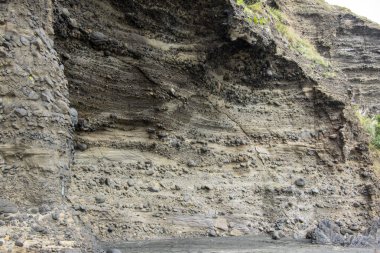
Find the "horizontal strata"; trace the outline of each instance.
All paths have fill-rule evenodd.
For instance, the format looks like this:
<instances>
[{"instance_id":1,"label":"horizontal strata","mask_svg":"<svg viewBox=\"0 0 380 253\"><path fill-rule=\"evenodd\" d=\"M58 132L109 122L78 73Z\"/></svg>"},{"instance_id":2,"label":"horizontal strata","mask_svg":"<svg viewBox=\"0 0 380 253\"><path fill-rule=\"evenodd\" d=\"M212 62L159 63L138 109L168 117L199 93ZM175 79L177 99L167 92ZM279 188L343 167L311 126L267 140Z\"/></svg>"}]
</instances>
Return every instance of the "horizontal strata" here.
<instances>
[{"instance_id":1,"label":"horizontal strata","mask_svg":"<svg viewBox=\"0 0 380 253\"><path fill-rule=\"evenodd\" d=\"M50 0L0 0L0 191L0 250L24 249L29 252L57 252L69 249L75 252L100 252L98 241L207 236L233 236L271 233L277 238L283 236L305 238L308 232L318 227L324 234L327 227L344 234L362 233L378 215L378 181L371 164L366 137L355 121L349 106L350 98L373 112L377 112L378 28L351 15L344 15L339 19L316 3L302 16L298 8L308 6L308 1L268 1L273 8L289 11L289 25L299 28L296 21L300 16L310 27L303 32L332 63L338 72L337 76L327 78L305 58L288 48L285 41L270 22L265 26L249 24L244 8L229 0L169 1L109 0L104 1ZM329 47L319 41L319 31L335 20L342 21ZM366 37L368 48L358 45L360 35ZM323 22L316 22L322 14L330 18Z\"/></svg>"},{"instance_id":2,"label":"horizontal strata","mask_svg":"<svg viewBox=\"0 0 380 253\"><path fill-rule=\"evenodd\" d=\"M284 233L301 238L323 218L338 220L348 228L355 226L365 227L373 215L371 208L373 201L367 190L373 184L371 177L363 178L363 173L372 173L365 168L366 158L356 149L360 139L351 140L345 131L357 131L346 118L344 104L318 91L318 84L311 80L297 64L275 54L277 40L267 31L248 26L243 22L244 14L238 6L224 1L200 1L190 5L162 1L158 5L136 1L118 1L68 4L62 0L55 25L57 50L65 57L65 73L68 79L71 99L81 118L76 137L79 149L76 153L69 198L81 219L101 240L182 237L205 235L236 235L264 233L279 229ZM70 26L70 19L64 16L62 9L66 8L78 26Z\"/></svg>"}]
</instances>

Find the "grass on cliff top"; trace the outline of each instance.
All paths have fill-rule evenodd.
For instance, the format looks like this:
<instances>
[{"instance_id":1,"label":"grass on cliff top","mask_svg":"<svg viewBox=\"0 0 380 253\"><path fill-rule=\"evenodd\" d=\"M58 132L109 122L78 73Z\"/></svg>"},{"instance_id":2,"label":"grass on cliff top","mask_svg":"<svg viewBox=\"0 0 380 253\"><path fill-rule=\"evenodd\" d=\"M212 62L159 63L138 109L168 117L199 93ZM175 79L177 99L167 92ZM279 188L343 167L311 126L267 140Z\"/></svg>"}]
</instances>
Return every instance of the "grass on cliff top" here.
<instances>
[{"instance_id":1,"label":"grass on cliff top","mask_svg":"<svg viewBox=\"0 0 380 253\"><path fill-rule=\"evenodd\" d=\"M276 30L289 42L291 48L296 51L302 55L307 59L317 64L325 67L329 67L330 63L323 57L319 54L314 45L310 43L307 39L303 38L290 26L286 25L287 21L287 17L284 13L277 9L266 6L261 0L253 0L254 3L247 5L244 0L236 0L238 5L243 6L246 13L249 18L247 18L247 21L254 24L266 25L270 21L272 21Z\"/></svg>"},{"instance_id":2,"label":"grass on cliff top","mask_svg":"<svg viewBox=\"0 0 380 253\"><path fill-rule=\"evenodd\" d=\"M291 27L285 25L279 22L276 23L276 28L289 42L292 48L294 49L301 54L306 58L311 61L315 63L325 67L329 67L330 65L328 61L323 57L319 54L315 47L309 41L305 39L300 37L296 31Z\"/></svg>"},{"instance_id":3,"label":"grass on cliff top","mask_svg":"<svg viewBox=\"0 0 380 253\"><path fill-rule=\"evenodd\" d=\"M269 19L264 16L264 11L263 6L261 1L256 1L258 0L253 1L253 3L248 5L243 1L245 0L237 0L237 4L244 7L244 11L247 15L246 21L249 23L257 25L265 25L268 23Z\"/></svg>"}]
</instances>

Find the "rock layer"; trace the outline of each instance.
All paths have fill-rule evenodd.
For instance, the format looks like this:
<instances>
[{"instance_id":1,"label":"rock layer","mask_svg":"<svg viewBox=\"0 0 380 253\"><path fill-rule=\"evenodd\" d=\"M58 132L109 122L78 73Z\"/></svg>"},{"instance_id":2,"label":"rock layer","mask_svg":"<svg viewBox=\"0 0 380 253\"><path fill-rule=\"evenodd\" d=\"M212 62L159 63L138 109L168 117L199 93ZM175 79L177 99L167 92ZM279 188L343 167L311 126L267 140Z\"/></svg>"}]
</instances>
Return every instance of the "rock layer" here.
<instances>
[{"instance_id":1,"label":"rock layer","mask_svg":"<svg viewBox=\"0 0 380 253\"><path fill-rule=\"evenodd\" d=\"M380 113L379 102L379 95L380 73L379 69L380 51L380 46L378 42L380 38L380 26L377 24L356 15L346 9L339 7L306 0L285 0L282 4L284 11L294 17L293 21L296 28L306 37L315 44L319 52L327 58L330 59L336 70L329 78L336 79L338 75L343 74L344 81L338 82L334 89L347 93L352 103L360 105L363 111L372 115Z\"/></svg>"},{"instance_id":2,"label":"rock layer","mask_svg":"<svg viewBox=\"0 0 380 253\"><path fill-rule=\"evenodd\" d=\"M67 248L80 247L79 237L81 228L72 215L72 209L67 206L65 198L70 179L70 170L73 154L73 144L72 140L73 126L72 117L73 109L69 109L68 88L63 66L57 53L54 48L53 35L53 5L51 1L23 1L0 1L0 112L0 189L1 193L0 206L0 252L18 251L28 248L27 252L39 252Z\"/></svg>"},{"instance_id":3,"label":"rock layer","mask_svg":"<svg viewBox=\"0 0 380 253\"><path fill-rule=\"evenodd\" d=\"M376 213L374 174L367 168L368 156L360 147L367 145L346 106L346 93L334 95L322 91L324 87L312 79L303 68L308 62L294 62L292 52L286 57L275 52L283 45L274 31L246 23L243 9L229 1L199 1L195 3L176 2L145 3L138 1L103 1L86 4L61 1L55 25L57 49L65 57L66 75L70 84L71 101L78 110L80 117L76 139L79 144L85 144L87 149L76 152L73 180L70 189L69 198L77 210L81 210L81 218L100 238L107 240L112 238L129 239L198 235L228 235L257 233L278 230L301 237L321 219L328 217L339 220L346 226L353 224L366 225ZM367 178L363 178L362 173L369 173ZM70 24L75 17L75 27Z\"/></svg>"},{"instance_id":4,"label":"rock layer","mask_svg":"<svg viewBox=\"0 0 380 253\"><path fill-rule=\"evenodd\" d=\"M230 0L168 1L107 0L81 1L23 1L1 2L1 76L0 97L1 123L0 160L2 172L0 188L5 194L0 202L0 215L13 230L0 228L0 237L8 238L5 247L20 246L56 250L65 248L92 247L92 235L103 241L151 238L232 235L267 233L279 238L283 235L302 238L323 219L338 221L342 228L356 233L365 229L378 214L378 180L371 165L366 136L355 120L350 103L353 98L372 112L377 112L379 102L376 98L378 74L371 72L370 92L360 85L362 99L348 91L344 74L329 79L306 59L289 48L271 21L266 25L254 25L248 21L245 9ZM332 63L336 71L348 71L348 66L354 67L357 76L363 76L368 70L359 71L361 64L372 64L369 69L376 69L376 55L363 63L359 60L364 56L349 50L355 64L347 65L345 58L339 54L344 46L342 41L356 29L346 22L339 31L341 37L330 39L337 45L326 51L312 32L305 34ZM289 25L296 25L300 16L317 30L323 26L296 8L298 1L271 1L272 6L289 11ZM376 37L379 29L374 25L355 17L355 22L369 28L370 52L377 50ZM21 226L13 224L8 213L17 219L34 212ZM325 5L315 4L316 12L327 11ZM31 242L23 243L29 232L33 235ZM7 236L22 230L22 236Z\"/></svg>"}]
</instances>

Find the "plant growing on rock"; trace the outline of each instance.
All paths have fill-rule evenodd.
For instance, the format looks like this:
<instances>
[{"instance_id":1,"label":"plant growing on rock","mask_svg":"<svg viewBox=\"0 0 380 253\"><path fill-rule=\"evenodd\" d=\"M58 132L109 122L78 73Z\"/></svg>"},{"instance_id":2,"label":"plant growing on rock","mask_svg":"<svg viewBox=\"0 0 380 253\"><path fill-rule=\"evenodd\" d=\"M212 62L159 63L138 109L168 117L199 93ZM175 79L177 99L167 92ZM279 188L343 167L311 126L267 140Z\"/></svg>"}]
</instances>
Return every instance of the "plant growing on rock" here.
<instances>
[{"instance_id":1,"label":"plant growing on rock","mask_svg":"<svg viewBox=\"0 0 380 253\"><path fill-rule=\"evenodd\" d=\"M371 145L377 149L380 150L380 115L376 115L372 117L367 116L359 110L358 111L357 109L356 114L360 122L363 127L368 133L370 136L371 143L369 144Z\"/></svg>"},{"instance_id":2,"label":"plant growing on rock","mask_svg":"<svg viewBox=\"0 0 380 253\"><path fill-rule=\"evenodd\" d=\"M267 24L269 20L265 15L264 7L262 2L260 1L250 1L248 5L244 0L237 0L237 4L241 6L243 6L244 10L248 17L246 19L247 22L253 24L258 25L265 25Z\"/></svg>"}]
</instances>

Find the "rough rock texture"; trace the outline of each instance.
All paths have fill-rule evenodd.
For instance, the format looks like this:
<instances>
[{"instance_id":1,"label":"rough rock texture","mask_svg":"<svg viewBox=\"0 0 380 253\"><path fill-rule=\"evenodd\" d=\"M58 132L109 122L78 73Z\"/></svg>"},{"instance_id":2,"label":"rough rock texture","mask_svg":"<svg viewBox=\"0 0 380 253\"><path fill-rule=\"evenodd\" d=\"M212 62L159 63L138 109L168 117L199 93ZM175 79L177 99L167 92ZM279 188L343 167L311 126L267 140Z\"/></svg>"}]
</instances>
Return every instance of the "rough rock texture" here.
<instances>
[{"instance_id":1,"label":"rough rock texture","mask_svg":"<svg viewBox=\"0 0 380 253\"><path fill-rule=\"evenodd\" d=\"M379 102L380 63L380 33L379 24L373 23L352 13L341 7L334 7L324 3L318 3L318 1L300 0L279 0L284 12L293 15L294 27L298 29L301 33L316 45L316 47L321 54L331 60L335 70L336 75L343 74L344 81L339 83L333 88L341 93L346 92L353 103L361 105L363 110L367 111L372 114L380 114ZM336 78L335 74L332 78Z\"/></svg>"},{"instance_id":2,"label":"rough rock texture","mask_svg":"<svg viewBox=\"0 0 380 253\"><path fill-rule=\"evenodd\" d=\"M76 141L87 145L87 149L76 153L69 199L81 213L82 220L102 239L120 237L129 239L207 234L214 230L220 235L267 232L277 229L296 232L299 237L323 217L340 218L345 225L357 224L364 225L373 215L370 207L374 193L366 190L374 185L372 176L363 179L361 170L365 170L367 160L360 150L360 134L349 118L344 99L345 93L336 97L320 90L317 83L309 78L302 69L302 62L298 64L276 53L276 47L284 47L277 39L273 31L250 26L243 21L244 12L235 5L224 1L199 1L195 3L176 2L144 3L136 1L95 2L91 4L61 1L55 24L57 49L65 57L65 73L69 81L71 98L80 115ZM303 181L302 188L296 182L300 177ZM75 27L70 24L75 17Z\"/></svg>"},{"instance_id":3,"label":"rough rock texture","mask_svg":"<svg viewBox=\"0 0 380 253\"><path fill-rule=\"evenodd\" d=\"M337 76L329 79L323 75L324 68L312 66L309 61L290 49L270 21L266 26L253 25L246 21L246 14L243 8L228 0L168 1L109 0L79 1L75 0L37 1L0 1L1 15L0 20L1 36L0 135L1 190L6 193L0 201L0 219L8 223L6 228L0 227L0 238L6 238L6 247L11 247L20 238L10 238L16 232L23 241L29 232L29 239L44 249L90 247L92 234L102 241L151 238L256 234L268 233L302 238L323 219L337 220L342 227L354 232L364 230L379 214L379 183L371 164L366 137L355 120L350 101L354 100L372 112L378 112L378 41L379 27L347 13L345 21L337 29L339 35L325 40L334 44L328 50L320 45L317 31L324 30L323 24L298 10L301 5L296 1L278 1L276 6L289 11L289 24L296 26L301 20L315 29L305 29L305 34L332 63ZM344 11L315 3L309 10L333 19ZM360 47L346 39L358 40L354 29L360 30L370 42L369 51L357 53ZM345 83L347 79L340 71L347 72L353 87L350 94ZM25 216L25 222L11 222L14 214L18 220ZM348 50L343 41L352 47ZM367 29L357 29L358 24ZM51 228L45 233L44 226Z\"/></svg>"},{"instance_id":4,"label":"rough rock texture","mask_svg":"<svg viewBox=\"0 0 380 253\"><path fill-rule=\"evenodd\" d=\"M79 246L76 236L80 229L71 214L71 208L66 205L65 196L69 182L69 168L71 164L73 147L72 136L73 129L69 106L67 81L52 39L53 32L53 7L50 1L23 1L0 1L0 29L1 33L0 44L0 171L0 239L5 240L0 248L1 253L15 245L21 249L27 247L29 252L35 250L40 252L41 248L56 249Z\"/></svg>"},{"instance_id":5,"label":"rough rock texture","mask_svg":"<svg viewBox=\"0 0 380 253\"><path fill-rule=\"evenodd\" d=\"M341 224L328 220L322 220L318 225L316 229L312 231L309 235L313 243L320 244L333 244L345 246L358 247L370 247L377 248L380 243L380 236L378 230L380 225L379 221L374 222L373 225L366 230L359 234L355 234L352 230L345 228L341 228Z\"/></svg>"}]
</instances>

